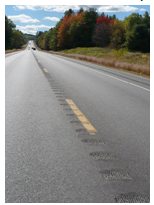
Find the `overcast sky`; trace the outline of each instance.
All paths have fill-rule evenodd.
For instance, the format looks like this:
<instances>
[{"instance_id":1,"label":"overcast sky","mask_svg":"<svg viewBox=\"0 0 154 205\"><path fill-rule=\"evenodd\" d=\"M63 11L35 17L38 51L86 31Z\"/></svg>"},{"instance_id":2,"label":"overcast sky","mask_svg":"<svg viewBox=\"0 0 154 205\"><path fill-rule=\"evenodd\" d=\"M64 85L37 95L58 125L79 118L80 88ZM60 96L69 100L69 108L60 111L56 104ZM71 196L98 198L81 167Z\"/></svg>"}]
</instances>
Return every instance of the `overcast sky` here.
<instances>
[{"instance_id":1,"label":"overcast sky","mask_svg":"<svg viewBox=\"0 0 154 205\"><path fill-rule=\"evenodd\" d=\"M71 8L74 12L78 11L81 7L85 10L89 9L90 8L95 8L100 15L103 11L106 15L111 15L115 14L118 19L121 20L128 16L132 13L138 13L142 15L146 12L147 10L150 15L150 6L148 5L96 5L64 5L12 5L5 5L5 14L8 18L12 20L16 26L16 30L17 29L21 30L24 33L33 34L35 35L37 31L47 31L51 28L55 26L58 21L64 16L64 12L69 9Z\"/></svg>"}]
</instances>

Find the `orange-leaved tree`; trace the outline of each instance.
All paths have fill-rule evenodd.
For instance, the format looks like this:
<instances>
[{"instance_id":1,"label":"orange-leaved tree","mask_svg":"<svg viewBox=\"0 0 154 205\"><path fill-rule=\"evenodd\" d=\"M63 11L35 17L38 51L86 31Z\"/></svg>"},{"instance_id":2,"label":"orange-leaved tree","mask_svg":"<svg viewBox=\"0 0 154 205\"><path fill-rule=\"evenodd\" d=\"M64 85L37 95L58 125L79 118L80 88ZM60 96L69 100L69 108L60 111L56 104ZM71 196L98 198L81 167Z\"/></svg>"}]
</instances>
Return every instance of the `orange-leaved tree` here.
<instances>
[{"instance_id":1,"label":"orange-leaved tree","mask_svg":"<svg viewBox=\"0 0 154 205\"><path fill-rule=\"evenodd\" d=\"M70 15L66 15L63 20L59 28L57 36L58 39L57 46L58 47L62 49L68 48L72 48L76 40L77 31L80 23L81 23L83 19L82 20L83 13L73 13Z\"/></svg>"},{"instance_id":2,"label":"orange-leaved tree","mask_svg":"<svg viewBox=\"0 0 154 205\"><path fill-rule=\"evenodd\" d=\"M57 36L58 41L57 43L57 47L62 48L60 49L68 48L70 43L69 42L69 36L68 31L70 27L71 23L70 18L70 16L66 15L63 20L59 28Z\"/></svg>"},{"instance_id":3,"label":"orange-leaved tree","mask_svg":"<svg viewBox=\"0 0 154 205\"><path fill-rule=\"evenodd\" d=\"M112 34L112 25L114 21L107 17L102 14L103 15L100 15L97 19L97 25L96 25L93 37L93 40L96 46L100 47L104 47L108 45L110 43L110 39Z\"/></svg>"}]
</instances>

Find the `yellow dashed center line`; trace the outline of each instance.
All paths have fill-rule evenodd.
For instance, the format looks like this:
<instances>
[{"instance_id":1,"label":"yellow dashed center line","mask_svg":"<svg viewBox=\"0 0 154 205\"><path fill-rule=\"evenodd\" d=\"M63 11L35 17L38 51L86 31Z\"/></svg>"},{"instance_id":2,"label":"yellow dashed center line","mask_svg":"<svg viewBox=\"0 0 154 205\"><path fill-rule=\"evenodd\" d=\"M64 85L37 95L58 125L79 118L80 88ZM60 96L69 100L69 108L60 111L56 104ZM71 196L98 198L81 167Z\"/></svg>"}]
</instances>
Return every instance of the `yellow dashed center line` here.
<instances>
[{"instance_id":1,"label":"yellow dashed center line","mask_svg":"<svg viewBox=\"0 0 154 205\"><path fill-rule=\"evenodd\" d=\"M72 110L76 115L81 122L82 124L87 130L91 135L95 135L97 131L91 124L85 116L77 107L74 102L70 99L65 99L68 104Z\"/></svg>"},{"instance_id":2,"label":"yellow dashed center line","mask_svg":"<svg viewBox=\"0 0 154 205\"><path fill-rule=\"evenodd\" d=\"M48 71L45 67L44 70L45 72L49 72Z\"/></svg>"}]
</instances>

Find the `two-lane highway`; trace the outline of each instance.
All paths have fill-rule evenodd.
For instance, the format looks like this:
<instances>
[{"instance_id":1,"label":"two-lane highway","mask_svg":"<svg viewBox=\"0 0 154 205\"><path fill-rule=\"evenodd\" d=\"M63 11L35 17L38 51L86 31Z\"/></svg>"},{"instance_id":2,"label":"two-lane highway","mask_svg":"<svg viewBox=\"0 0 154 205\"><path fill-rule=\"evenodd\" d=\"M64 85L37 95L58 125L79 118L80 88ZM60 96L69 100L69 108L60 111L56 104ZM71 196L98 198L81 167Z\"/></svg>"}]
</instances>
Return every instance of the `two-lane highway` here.
<instances>
[{"instance_id":1,"label":"two-lane highway","mask_svg":"<svg viewBox=\"0 0 154 205\"><path fill-rule=\"evenodd\" d=\"M25 51L19 52L12 55L7 55L5 63L6 71L6 146L6 202L13 203L82 203L149 202L150 194L150 100L150 79L142 77L85 62L67 58L27 48ZM28 46L34 46L32 41Z\"/></svg>"}]
</instances>

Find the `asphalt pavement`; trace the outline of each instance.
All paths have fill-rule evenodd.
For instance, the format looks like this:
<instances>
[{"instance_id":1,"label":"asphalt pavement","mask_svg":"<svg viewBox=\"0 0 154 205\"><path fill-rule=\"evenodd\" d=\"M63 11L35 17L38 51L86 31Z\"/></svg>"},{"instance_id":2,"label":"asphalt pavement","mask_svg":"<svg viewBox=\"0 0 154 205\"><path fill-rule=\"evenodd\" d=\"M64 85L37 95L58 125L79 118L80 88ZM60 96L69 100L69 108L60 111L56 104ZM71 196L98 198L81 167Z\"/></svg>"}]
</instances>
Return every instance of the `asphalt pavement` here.
<instances>
[{"instance_id":1,"label":"asphalt pavement","mask_svg":"<svg viewBox=\"0 0 154 205\"><path fill-rule=\"evenodd\" d=\"M6 197L6 203L113 203L117 202L122 203L140 203L149 202L150 198L150 79L117 70L85 62L27 48L34 46L32 41L24 51L6 55L5 64L5 85L6 101L5 150Z\"/></svg>"}]
</instances>

